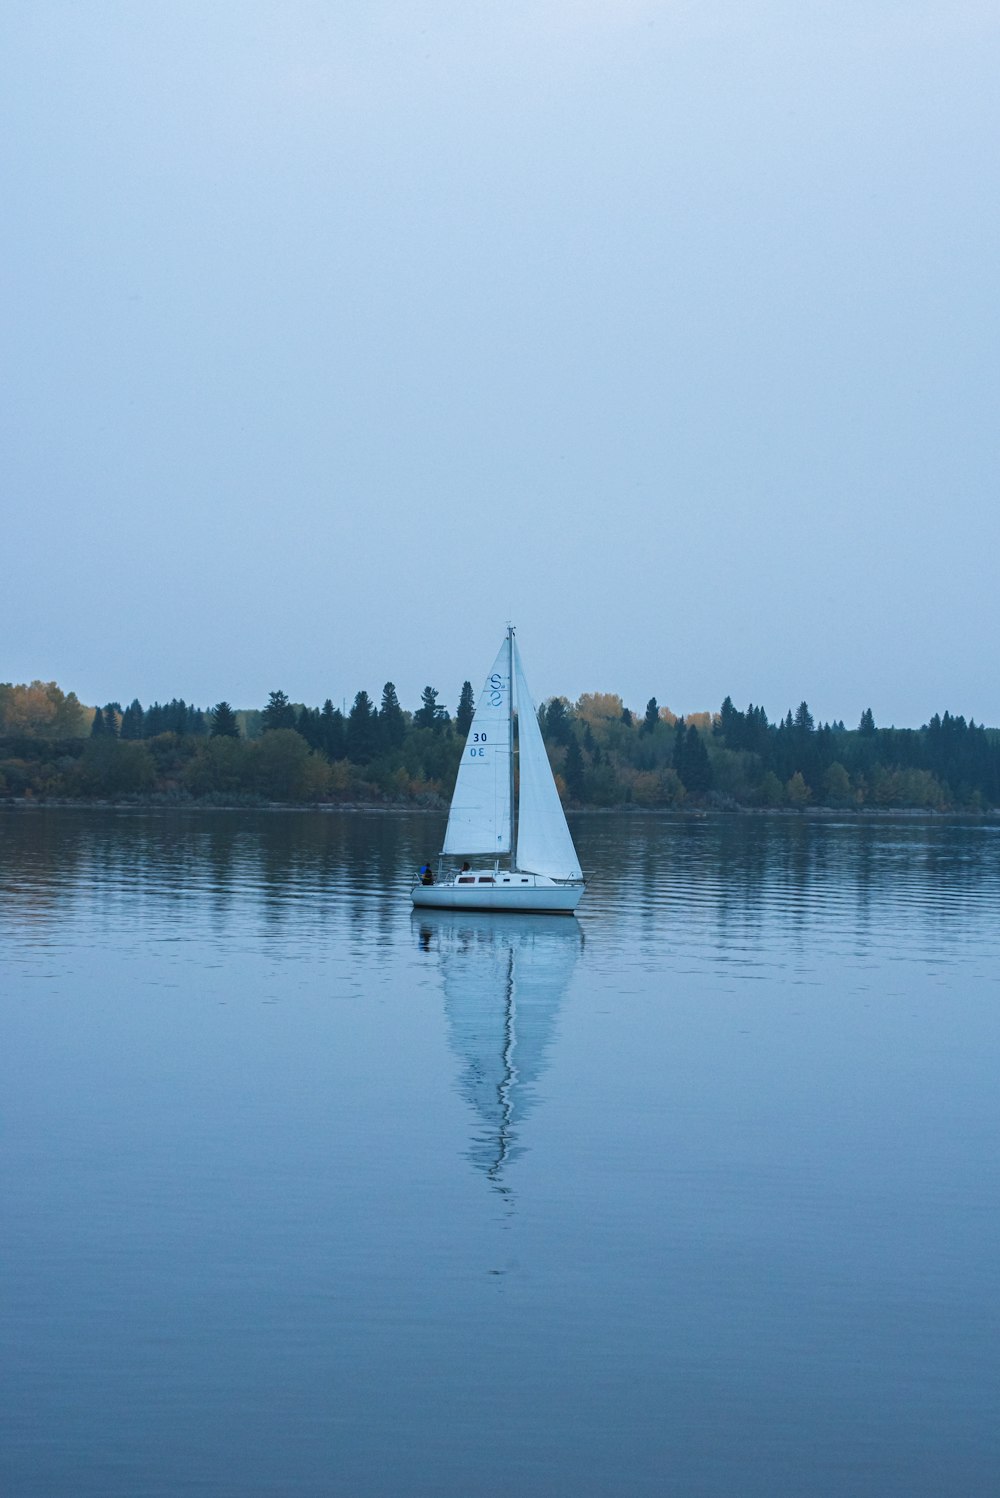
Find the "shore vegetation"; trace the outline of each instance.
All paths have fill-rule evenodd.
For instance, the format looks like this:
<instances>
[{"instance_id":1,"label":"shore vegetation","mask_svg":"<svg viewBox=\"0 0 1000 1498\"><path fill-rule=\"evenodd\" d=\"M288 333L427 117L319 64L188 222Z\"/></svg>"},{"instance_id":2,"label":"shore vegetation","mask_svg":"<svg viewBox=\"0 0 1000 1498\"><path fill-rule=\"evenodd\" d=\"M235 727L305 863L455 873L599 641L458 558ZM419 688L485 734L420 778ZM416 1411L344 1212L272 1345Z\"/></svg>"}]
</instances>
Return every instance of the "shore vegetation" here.
<instances>
[{"instance_id":1,"label":"shore vegetation","mask_svg":"<svg viewBox=\"0 0 1000 1498\"><path fill-rule=\"evenodd\" d=\"M425 687L415 711L403 709L391 680L375 698L360 689L346 712L327 697L321 706L294 703L278 688L260 708L237 710L226 700L201 708L177 698L144 706L137 700L88 706L52 681L0 685L0 797L9 800L110 800L260 805L268 802L444 806L450 796L475 703L470 682L462 684L453 718L432 685ZM539 709L539 720L560 794L571 807L677 809L894 810L985 812L1000 807L1000 732L945 710L918 728L879 727L869 707L853 729L840 722L816 723L806 701L773 722L760 704L738 709L728 696L718 709L679 716L652 697L637 711L613 693L592 692L574 701L553 696Z\"/></svg>"}]
</instances>

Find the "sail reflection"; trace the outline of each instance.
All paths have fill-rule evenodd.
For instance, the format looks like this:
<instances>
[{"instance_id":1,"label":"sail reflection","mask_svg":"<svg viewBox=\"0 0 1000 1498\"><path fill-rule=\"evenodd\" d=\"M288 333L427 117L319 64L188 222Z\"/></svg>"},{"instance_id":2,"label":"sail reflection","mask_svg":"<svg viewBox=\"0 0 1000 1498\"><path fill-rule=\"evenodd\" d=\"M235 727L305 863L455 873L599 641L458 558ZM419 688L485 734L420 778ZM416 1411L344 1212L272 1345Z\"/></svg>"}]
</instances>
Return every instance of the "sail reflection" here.
<instances>
[{"instance_id":1,"label":"sail reflection","mask_svg":"<svg viewBox=\"0 0 1000 1498\"><path fill-rule=\"evenodd\" d=\"M458 1089L477 1120L467 1157L501 1193L509 1193L505 1170L523 1151L522 1128L538 1097L538 1084L546 1068L557 1016L583 945L583 932L574 918L424 911L414 919L421 948L437 960L442 979L449 1043L459 1062Z\"/></svg>"}]
</instances>

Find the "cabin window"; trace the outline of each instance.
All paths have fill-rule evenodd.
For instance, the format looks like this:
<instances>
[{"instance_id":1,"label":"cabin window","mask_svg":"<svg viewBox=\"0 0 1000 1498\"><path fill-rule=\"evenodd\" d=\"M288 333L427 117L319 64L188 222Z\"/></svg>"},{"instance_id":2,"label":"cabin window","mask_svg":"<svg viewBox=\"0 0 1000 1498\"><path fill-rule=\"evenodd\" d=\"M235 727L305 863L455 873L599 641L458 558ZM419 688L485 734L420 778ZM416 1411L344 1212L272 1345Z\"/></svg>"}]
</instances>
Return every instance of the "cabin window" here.
<instances>
[{"instance_id":1,"label":"cabin window","mask_svg":"<svg viewBox=\"0 0 1000 1498\"><path fill-rule=\"evenodd\" d=\"M510 881L509 877L504 877L502 882L506 884L510 882Z\"/></svg>"},{"instance_id":2,"label":"cabin window","mask_svg":"<svg viewBox=\"0 0 1000 1498\"><path fill-rule=\"evenodd\" d=\"M470 884L475 883L475 879L470 876L459 876L457 882L460 884Z\"/></svg>"},{"instance_id":3,"label":"cabin window","mask_svg":"<svg viewBox=\"0 0 1000 1498\"><path fill-rule=\"evenodd\" d=\"M493 884L496 882L492 876L480 876L478 882L482 884Z\"/></svg>"},{"instance_id":4,"label":"cabin window","mask_svg":"<svg viewBox=\"0 0 1000 1498\"><path fill-rule=\"evenodd\" d=\"M524 883L529 883L528 879L522 877L521 882Z\"/></svg>"}]
</instances>

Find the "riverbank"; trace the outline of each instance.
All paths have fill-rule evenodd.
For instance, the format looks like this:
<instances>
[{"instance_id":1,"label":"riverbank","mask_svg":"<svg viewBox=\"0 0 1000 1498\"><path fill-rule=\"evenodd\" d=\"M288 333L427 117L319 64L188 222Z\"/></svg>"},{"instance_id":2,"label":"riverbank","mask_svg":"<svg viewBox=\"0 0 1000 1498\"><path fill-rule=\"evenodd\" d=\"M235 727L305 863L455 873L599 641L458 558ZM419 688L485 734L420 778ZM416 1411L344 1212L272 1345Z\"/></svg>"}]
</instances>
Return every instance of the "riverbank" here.
<instances>
[{"instance_id":1,"label":"riverbank","mask_svg":"<svg viewBox=\"0 0 1000 1498\"><path fill-rule=\"evenodd\" d=\"M31 813L49 810L110 810L125 812L233 813L292 812L297 814L403 816L421 815L441 817L447 815L447 805L365 802L324 803L238 800L230 801L152 797L112 799L86 798L7 798L0 801L0 811ZM1000 808L968 809L941 809L921 807L756 807L733 804L708 807L653 807L623 804L599 807L565 807L569 816L590 818L619 817L689 821L720 817L799 819L823 821L850 820L923 819L946 822L986 822L1000 820Z\"/></svg>"}]
</instances>

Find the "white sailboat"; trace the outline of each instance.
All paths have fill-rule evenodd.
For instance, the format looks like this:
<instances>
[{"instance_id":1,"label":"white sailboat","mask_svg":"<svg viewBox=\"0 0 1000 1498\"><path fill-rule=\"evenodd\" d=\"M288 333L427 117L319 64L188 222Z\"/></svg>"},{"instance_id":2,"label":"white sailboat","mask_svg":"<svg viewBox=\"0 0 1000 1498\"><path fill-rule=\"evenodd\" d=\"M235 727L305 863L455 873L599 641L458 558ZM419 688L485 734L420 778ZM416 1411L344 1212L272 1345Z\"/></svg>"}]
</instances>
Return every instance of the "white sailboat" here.
<instances>
[{"instance_id":1,"label":"white sailboat","mask_svg":"<svg viewBox=\"0 0 1000 1498\"><path fill-rule=\"evenodd\" d=\"M513 627L509 628L482 690L466 742L451 804L442 857L466 860L465 867L433 882L419 882L411 889L414 906L520 912L573 913L586 887L544 746L533 702L525 679ZM492 862L470 868L467 860L487 856Z\"/></svg>"}]
</instances>

